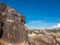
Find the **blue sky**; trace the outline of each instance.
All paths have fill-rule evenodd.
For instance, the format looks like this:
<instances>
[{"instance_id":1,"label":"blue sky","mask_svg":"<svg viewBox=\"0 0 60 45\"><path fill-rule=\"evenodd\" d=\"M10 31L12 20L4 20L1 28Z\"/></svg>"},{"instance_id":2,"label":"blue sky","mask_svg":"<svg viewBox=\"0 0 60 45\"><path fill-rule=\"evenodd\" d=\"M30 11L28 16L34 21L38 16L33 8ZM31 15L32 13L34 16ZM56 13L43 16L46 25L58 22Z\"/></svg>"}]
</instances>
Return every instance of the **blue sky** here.
<instances>
[{"instance_id":1,"label":"blue sky","mask_svg":"<svg viewBox=\"0 0 60 45\"><path fill-rule=\"evenodd\" d=\"M24 16L26 17L26 24L29 28L34 29L48 28L56 26L55 27L57 26L58 28L60 25L60 0L0 0L0 2L4 2L5 3L9 6L13 8L18 12Z\"/></svg>"}]
</instances>

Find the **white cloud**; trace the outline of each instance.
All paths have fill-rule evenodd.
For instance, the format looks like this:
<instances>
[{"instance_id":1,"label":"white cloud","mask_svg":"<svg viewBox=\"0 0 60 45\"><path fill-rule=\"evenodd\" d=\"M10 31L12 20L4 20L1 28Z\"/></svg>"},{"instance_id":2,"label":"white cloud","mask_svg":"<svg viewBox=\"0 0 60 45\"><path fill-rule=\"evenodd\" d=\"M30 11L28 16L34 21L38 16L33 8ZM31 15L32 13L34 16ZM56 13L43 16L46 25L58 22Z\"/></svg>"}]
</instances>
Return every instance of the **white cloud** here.
<instances>
[{"instance_id":1,"label":"white cloud","mask_svg":"<svg viewBox=\"0 0 60 45\"><path fill-rule=\"evenodd\" d=\"M60 27L60 23L57 24L51 27L54 28L59 28Z\"/></svg>"}]
</instances>

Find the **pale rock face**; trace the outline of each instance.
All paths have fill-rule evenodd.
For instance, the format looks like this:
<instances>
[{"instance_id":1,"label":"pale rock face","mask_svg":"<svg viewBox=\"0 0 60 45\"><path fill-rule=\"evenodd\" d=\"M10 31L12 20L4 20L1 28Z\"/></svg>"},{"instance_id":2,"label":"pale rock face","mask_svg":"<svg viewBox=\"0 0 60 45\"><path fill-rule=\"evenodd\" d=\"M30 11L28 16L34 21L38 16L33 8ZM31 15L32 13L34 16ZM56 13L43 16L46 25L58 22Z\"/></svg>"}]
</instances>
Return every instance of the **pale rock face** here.
<instances>
[{"instance_id":1,"label":"pale rock face","mask_svg":"<svg viewBox=\"0 0 60 45\"><path fill-rule=\"evenodd\" d=\"M7 22L14 22L14 20L13 20L9 19L11 20L7 19Z\"/></svg>"},{"instance_id":2,"label":"pale rock face","mask_svg":"<svg viewBox=\"0 0 60 45\"><path fill-rule=\"evenodd\" d=\"M29 37L33 37L37 35L34 33L31 34L28 34Z\"/></svg>"},{"instance_id":3,"label":"pale rock face","mask_svg":"<svg viewBox=\"0 0 60 45\"><path fill-rule=\"evenodd\" d=\"M13 44L9 44L7 45L11 45Z\"/></svg>"}]
</instances>

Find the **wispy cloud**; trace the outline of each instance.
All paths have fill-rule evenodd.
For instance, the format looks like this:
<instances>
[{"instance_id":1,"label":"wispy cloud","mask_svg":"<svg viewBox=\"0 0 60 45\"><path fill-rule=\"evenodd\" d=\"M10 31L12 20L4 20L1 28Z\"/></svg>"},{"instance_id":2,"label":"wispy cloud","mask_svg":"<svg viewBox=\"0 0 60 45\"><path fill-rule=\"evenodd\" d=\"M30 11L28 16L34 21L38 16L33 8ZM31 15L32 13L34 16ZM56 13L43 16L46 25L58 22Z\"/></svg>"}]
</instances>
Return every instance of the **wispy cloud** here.
<instances>
[{"instance_id":1,"label":"wispy cloud","mask_svg":"<svg viewBox=\"0 0 60 45\"><path fill-rule=\"evenodd\" d=\"M60 27L60 23L55 24L57 25L52 26L52 28L59 28Z\"/></svg>"},{"instance_id":2,"label":"wispy cloud","mask_svg":"<svg viewBox=\"0 0 60 45\"><path fill-rule=\"evenodd\" d=\"M50 22L46 22L42 20L32 20L28 22L27 25L29 27L31 28L29 29L47 29L58 28L60 27L60 23L56 23L52 22L54 23Z\"/></svg>"},{"instance_id":3,"label":"wispy cloud","mask_svg":"<svg viewBox=\"0 0 60 45\"><path fill-rule=\"evenodd\" d=\"M44 23L42 21L38 20L34 20L32 21L31 21L27 24L33 24Z\"/></svg>"},{"instance_id":4,"label":"wispy cloud","mask_svg":"<svg viewBox=\"0 0 60 45\"><path fill-rule=\"evenodd\" d=\"M41 20L32 20L34 21L29 21L27 24L27 26L31 28L32 29L43 29L48 28L48 26L50 25L45 22Z\"/></svg>"}]
</instances>

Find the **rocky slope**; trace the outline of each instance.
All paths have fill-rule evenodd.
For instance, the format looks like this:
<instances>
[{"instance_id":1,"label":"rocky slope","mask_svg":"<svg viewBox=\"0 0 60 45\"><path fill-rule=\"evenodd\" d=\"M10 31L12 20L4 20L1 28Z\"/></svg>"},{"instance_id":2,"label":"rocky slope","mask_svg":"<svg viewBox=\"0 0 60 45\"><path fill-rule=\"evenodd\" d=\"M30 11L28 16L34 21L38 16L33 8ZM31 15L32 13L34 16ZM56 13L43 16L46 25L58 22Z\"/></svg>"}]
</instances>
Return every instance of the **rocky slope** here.
<instances>
[{"instance_id":1,"label":"rocky slope","mask_svg":"<svg viewBox=\"0 0 60 45\"><path fill-rule=\"evenodd\" d=\"M51 30L47 29L49 30L44 29L46 30L33 29L34 30L29 30L28 36L29 36L30 41L35 43L37 45L60 45L60 30L55 30L49 29Z\"/></svg>"}]
</instances>

